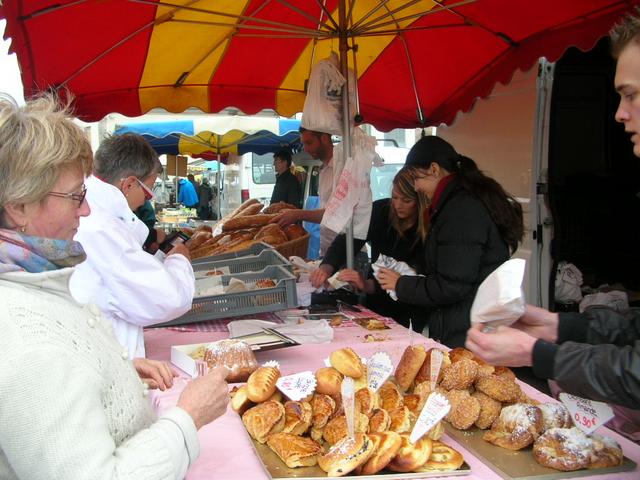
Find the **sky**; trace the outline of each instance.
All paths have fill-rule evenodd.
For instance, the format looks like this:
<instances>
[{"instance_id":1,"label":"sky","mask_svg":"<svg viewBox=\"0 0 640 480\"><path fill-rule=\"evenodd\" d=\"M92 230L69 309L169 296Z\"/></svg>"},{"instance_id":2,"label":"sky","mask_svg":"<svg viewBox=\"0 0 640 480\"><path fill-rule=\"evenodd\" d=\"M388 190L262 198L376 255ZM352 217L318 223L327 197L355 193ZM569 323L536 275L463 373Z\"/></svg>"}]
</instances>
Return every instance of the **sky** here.
<instances>
[{"instance_id":1,"label":"sky","mask_svg":"<svg viewBox=\"0 0 640 480\"><path fill-rule=\"evenodd\" d=\"M8 93L14 97L20 103L24 103L23 89L18 66L17 59L15 54L9 55L8 51L10 44L10 40L6 40L2 39L4 33L6 22L5 20L0 20L0 92Z\"/></svg>"}]
</instances>

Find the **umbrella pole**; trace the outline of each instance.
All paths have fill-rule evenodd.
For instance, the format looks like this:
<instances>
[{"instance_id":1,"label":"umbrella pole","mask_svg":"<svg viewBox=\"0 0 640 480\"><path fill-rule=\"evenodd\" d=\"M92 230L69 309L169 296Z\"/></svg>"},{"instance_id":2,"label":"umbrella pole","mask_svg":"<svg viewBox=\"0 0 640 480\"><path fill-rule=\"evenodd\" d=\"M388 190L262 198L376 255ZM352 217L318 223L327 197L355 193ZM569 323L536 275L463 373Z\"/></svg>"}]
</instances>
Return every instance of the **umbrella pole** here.
<instances>
[{"instance_id":1,"label":"umbrella pole","mask_svg":"<svg viewBox=\"0 0 640 480\"><path fill-rule=\"evenodd\" d=\"M218 151L217 158L217 170L216 175L217 183L216 181L218 191L217 194L217 202L218 206L217 210L217 222L222 218L221 209L222 184L221 165L221 155Z\"/></svg>"},{"instance_id":2,"label":"umbrella pole","mask_svg":"<svg viewBox=\"0 0 640 480\"><path fill-rule=\"evenodd\" d=\"M348 61L347 13L346 6L346 0L340 0L338 5L339 21L339 39L340 69L346 81L343 87L342 103L343 111L343 125L342 130L343 152L346 157L345 162L352 156L351 141L350 114L349 101L349 84ZM353 232L353 214L351 214L351 218L347 223L345 234L346 236L346 264L347 268L353 269L354 265Z\"/></svg>"}]
</instances>

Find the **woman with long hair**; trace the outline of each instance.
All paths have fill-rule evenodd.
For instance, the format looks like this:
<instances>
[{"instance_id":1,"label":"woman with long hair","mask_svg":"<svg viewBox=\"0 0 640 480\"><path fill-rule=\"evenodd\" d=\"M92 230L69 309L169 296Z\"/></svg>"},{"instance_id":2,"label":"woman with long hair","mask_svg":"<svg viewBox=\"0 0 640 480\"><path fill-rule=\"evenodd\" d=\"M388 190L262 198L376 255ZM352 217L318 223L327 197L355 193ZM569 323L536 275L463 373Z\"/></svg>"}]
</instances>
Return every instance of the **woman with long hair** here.
<instances>
[{"instance_id":1,"label":"woman with long hair","mask_svg":"<svg viewBox=\"0 0 640 480\"><path fill-rule=\"evenodd\" d=\"M359 251L367 241L371 248L371 257L374 262L382 254L404 262L417 270L421 269L424 246L427 230L424 218L421 214L427 207L427 198L414 189L415 175L414 170L406 167L400 170L393 179L391 198L381 199L373 202L371 218L367 236L365 240L354 239L354 251ZM414 308L406 304L392 300L380 286L370 270L366 279L358 270L344 269L339 274L338 279L349 282L359 290L366 292L366 305L381 315L389 316L407 327L411 318L414 330L421 332L424 325ZM344 265L346 257L346 237L342 233L331 244L319 268L310 274L312 283L316 287L323 284L327 278Z\"/></svg>"},{"instance_id":2,"label":"woman with long hair","mask_svg":"<svg viewBox=\"0 0 640 480\"><path fill-rule=\"evenodd\" d=\"M422 308L422 316L429 328L429 336L451 347L463 346L470 323L469 313L477 288L487 275L510 257L522 239L524 231L521 206L496 181L481 172L473 160L457 153L449 143L437 136L426 136L415 144L408 154L406 163L414 172L416 190L426 195L431 202L424 214L428 232L425 240L423 276L401 276L396 272L382 268L377 278L384 289L395 290L399 300Z\"/></svg>"}]
</instances>

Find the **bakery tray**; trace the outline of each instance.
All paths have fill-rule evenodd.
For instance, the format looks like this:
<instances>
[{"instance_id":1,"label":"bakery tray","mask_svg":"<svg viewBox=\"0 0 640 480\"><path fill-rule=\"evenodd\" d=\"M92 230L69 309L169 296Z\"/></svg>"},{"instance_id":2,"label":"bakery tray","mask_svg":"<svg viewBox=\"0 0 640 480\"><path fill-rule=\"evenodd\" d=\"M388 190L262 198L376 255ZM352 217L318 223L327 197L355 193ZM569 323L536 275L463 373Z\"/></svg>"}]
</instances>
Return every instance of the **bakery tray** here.
<instances>
[{"instance_id":1,"label":"bakery tray","mask_svg":"<svg viewBox=\"0 0 640 480\"><path fill-rule=\"evenodd\" d=\"M251 286L259 280L272 279L275 283L275 287L254 289L246 291L194 298L191 310L172 321L152 326L156 327L164 327L253 314L277 311L297 307L296 279L294 275L281 266L269 266L258 272L249 272L220 276L222 285L226 287L232 278L240 280Z\"/></svg>"},{"instance_id":2,"label":"bakery tray","mask_svg":"<svg viewBox=\"0 0 640 480\"><path fill-rule=\"evenodd\" d=\"M503 478L509 480L550 480L572 478L631 471L636 468L637 464L625 456L622 465L614 467L593 469L586 469L569 472L565 472L542 466L535 461L532 452L532 447L517 451L513 451L496 446L483 440L482 436L487 431L475 428L465 431L458 430L445 422L445 432L481 460L486 465Z\"/></svg>"},{"instance_id":3,"label":"bakery tray","mask_svg":"<svg viewBox=\"0 0 640 480\"><path fill-rule=\"evenodd\" d=\"M255 254L246 254L234 258L204 257L193 261L192 265L195 272L201 272L220 269L222 267L228 267L231 274L260 271L268 266L275 265L281 266L292 272L293 268L290 262L276 250L271 248L265 248ZM266 244L261 243L259 249Z\"/></svg>"},{"instance_id":4,"label":"bakery tray","mask_svg":"<svg viewBox=\"0 0 640 480\"><path fill-rule=\"evenodd\" d=\"M295 478L301 480L322 478L335 480L347 477L366 480L394 480L407 479L438 478L448 476L461 476L471 474L470 466L465 462L460 469L453 471L427 473L423 472L417 473L407 473L389 472L383 471L374 475L370 475L339 477L327 477L327 474L319 466L307 467L301 467L293 469L287 467L282 461L266 444L262 444L251 438L252 443L257 454L265 470L273 480Z\"/></svg>"}]
</instances>

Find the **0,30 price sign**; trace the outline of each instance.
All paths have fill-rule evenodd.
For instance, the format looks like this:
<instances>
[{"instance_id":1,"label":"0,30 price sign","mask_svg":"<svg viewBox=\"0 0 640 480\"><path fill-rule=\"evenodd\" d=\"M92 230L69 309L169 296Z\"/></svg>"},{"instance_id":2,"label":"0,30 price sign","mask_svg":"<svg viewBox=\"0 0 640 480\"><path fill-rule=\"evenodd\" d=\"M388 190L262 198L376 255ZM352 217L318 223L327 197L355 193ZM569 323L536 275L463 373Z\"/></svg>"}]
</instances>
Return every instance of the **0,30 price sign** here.
<instances>
[{"instance_id":1,"label":"0,30 price sign","mask_svg":"<svg viewBox=\"0 0 640 480\"><path fill-rule=\"evenodd\" d=\"M607 404L600 402L589 400L562 392L559 396L560 399L569 411L574 421L575 425L588 435L608 421L614 416L613 411Z\"/></svg>"}]
</instances>

